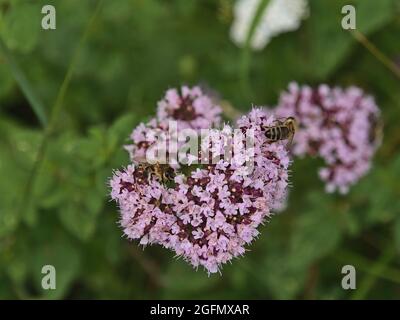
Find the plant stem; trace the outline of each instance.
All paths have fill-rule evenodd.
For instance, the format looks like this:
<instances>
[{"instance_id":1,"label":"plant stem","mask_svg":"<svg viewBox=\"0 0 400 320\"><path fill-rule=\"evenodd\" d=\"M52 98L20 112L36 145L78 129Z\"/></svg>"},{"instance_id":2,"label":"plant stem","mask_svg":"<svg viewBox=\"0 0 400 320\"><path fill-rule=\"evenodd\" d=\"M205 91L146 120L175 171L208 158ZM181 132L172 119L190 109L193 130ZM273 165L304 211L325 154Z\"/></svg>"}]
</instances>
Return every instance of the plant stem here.
<instances>
[{"instance_id":1,"label":"plant stem","mask_svg":"<svg viewBox=\"0 0 400 320\"><path fill-rule=\"evenodd\" d=\"M221 108L223 113L228 119L233 120L237 120L242 114L243 113L236 109L235 109L230 102L226 100L223 100L219 102L219 104Z\"/></svg>"},{"instance_id":2,"label":"plant stem","mask_svg":"<svg viewBox=\"0 0 400 320\"><path fill-rule=\"evenodd\" d=\"M254 35L256 28L259 23L262 16L268 4L269 0L261 0L257 9L257 11L254 16L247 34L245 43L242 49L241 55L240 72L240 78L242 86L243 91L247 94L251 94L251 87L249 77L249 73L251 56L250 47L251 41Z\"/></svg>"},{"instance_id":3,"label":"plant stem","mask_svg":"<svg viewBox=\"0 0 400 320\"><path fill-rule=\"evenodd\" d=\"M389 58L381 51L371 42L368 39L364 34L357 30L352 30L351 32L352 36L370 52L373 56L390 70L394 75L400 79L400 68Z\"/></svg>"},{"instance_id":4,"label":"plant stem","mask_svg":"<svg viewBox=\"0 0 400 320\"><path fill-rule=\"evenodd\" d=\"M92 15L90 20L85 28L83 35L82 35L76 48L60 88L57 95L56 100L52 108L50 119L50 121L46 127L44 133L41 144L40 144L33 167L28 177L27 183L23 195L24 199L20 204L20 209L19 213L21 213L23 209L29 205L32 191L38 173L45 156L49 139L54 130L58 118L63 106L64 99L72 77L73 72L77 63L81 49L87 38L98 15L100 11L102 2L104 0L99 0L96 5L95 11Z\"/></svg>"},{"instance_id":5,"label":"plant stem","mask_svg":"<svg viewBox=\"0 0 400 320\"><path fill-rule=\"evenodd\" d=\"M165 279L162 277L160 275L158 266L151 260L146 257L137 247L133 247L129 251L131 255L139 264L145 272L149 277L150 281L157 287L164 287L165 285Z\"/></svg>"},{"instance_id":6,"label":"plant stem","mask_svg":"<svg viewBox=\"0 0 400 320\"><path fill-rule=\"evenodd\" d=\"M317 287L319 278L319 267L317 263L314 263L309 267L308 272L307 280L305 286L304 293L303 295L304 299L310 300L315 299L315 291Z\"/></svg>"},{"instance_id":7,"label":"plant stem","mask_svg":"<svg viewBox=\"0 0 400 320\"><path fill-rule=\"evenodd\" d=\"M45 110L44 105L40 99L36 94L35 91L26 76L20 68L7 46L4 42L0 36L0 50L14 78L25 97L29 103L32 109L39 121L42 127L46 127L47 123L47 119Z\"/></svg>"}]
</instances>

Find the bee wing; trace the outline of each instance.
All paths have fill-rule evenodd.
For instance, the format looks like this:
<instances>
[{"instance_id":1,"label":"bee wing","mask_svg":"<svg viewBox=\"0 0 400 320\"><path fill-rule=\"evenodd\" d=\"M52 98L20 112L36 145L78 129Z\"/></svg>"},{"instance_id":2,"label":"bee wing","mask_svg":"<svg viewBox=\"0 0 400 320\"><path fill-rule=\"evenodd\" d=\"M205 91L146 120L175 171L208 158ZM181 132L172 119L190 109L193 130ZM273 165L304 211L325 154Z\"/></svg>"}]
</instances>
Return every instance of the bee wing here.
<instances>
[{"instance_id":1,"label":"bee wing","mask_svg":"<svg viewBox=\"0 0 400 320\"><path fill-rule=\"evenodd\" d=\"M290 147L292 144L294 136L294 133L291 133L288 139L288 141L286 145L286 147Z\"/></svg>"},{"instance_id":2,"label":"bee wing","mask_svg":"<svg viewBox=\"0 0 400 320\"><path fill-rule=\"evenodd\" d=\"M274 123L277 123L279 125L284 125L284 124L287 119L288 118L276 118L274 121Z\"/></svg>"}]
</instances>

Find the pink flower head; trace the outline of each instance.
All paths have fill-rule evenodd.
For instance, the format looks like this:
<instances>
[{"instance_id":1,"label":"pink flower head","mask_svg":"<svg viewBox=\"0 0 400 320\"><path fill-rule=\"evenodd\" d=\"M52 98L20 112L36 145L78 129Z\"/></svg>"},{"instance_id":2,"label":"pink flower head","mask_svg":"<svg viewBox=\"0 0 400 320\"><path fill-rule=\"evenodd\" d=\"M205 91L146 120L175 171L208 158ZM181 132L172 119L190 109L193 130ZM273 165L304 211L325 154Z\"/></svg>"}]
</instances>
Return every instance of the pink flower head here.
<instances>
[{"instance_id":1,"label":"pink flower head","mask_svg":"<svg viewBox=\"0 0 400 320\"><path fill-rule=\"evenodd\" d=\"M132 161L137 162L145 161L149 148L156 148L159 153L164 153L166 161L174 167L178 169L177 152L184 142L178 140L179 133L184 129L191 129L197 131L201 129L207 129L220 125L220 120L221 108L213 102L211 97L203 93L199 87L190 88L183 86L179 92L177 89L169 89L162 100L158 102L157 117L152 119L146 124L142 123L137 126L133 131L131 135L132 144L125 146L130 155Z\"/></svg>"},{"instance_id":2,"label":"pink flower head","mask_svg":"<svg viewBox=\"0 0 400 320\"><path fill-rule=\"evenodd\" d=\"M174 169L179 167L177 160L178 144L176 139L177 131L170 130L169 123L162 123L153 118L147 124L140 123L133 131L130 137L132 141L131 145L126 145L125 148L129 153L132 163L150 162L153 163L157 162L170 164Z\"/></svg>"},{"instance_id":3,"label":"pink flower head","mask_svg":"<svg viewBox=\"0 0 400 320\"><path fill-rule=\"evenodd\" d=\"M120 222L126 236L131 239L140 239L140 244L147 245L147 244L158 243L163 240L166 236L164 229L171 223L166 215L170 210L172 200L167 189L152 177L149 177L141 166L130 165L122 171L116 171L110 182L112 199L116 201L120 208L121 218Z\"/></svg>"},{"instance_id":4,"label":"pink flower head","mask_svg":"<svg viewBox=\"0 0 400 320\"><path fill-rule=\"evenodd\" d=\"M178 129L190 128L195 129L204 129L218 126L220 123L220 116L222 111L219 106L214 104L213 100L207 95L202 92L201 88L196 86L192 88L186 86L182 86L180 92L176 89L169 89L166 93L163 99L158 102L157 115L157 120L163 122L173 120L178 122Z\"/></svg>"},{"instance_id":5,"label":"pink flower head","mask_svg":"<svg viewBox=\"0 0 400 320\"><path fill-rule=\"evenodd\" d=\"M130 137L133 143L124 147L129 152L131 160L136 163L140 162L144 162L146 158L146 153L150 147L155 146L156 143L162 141L166 141L168 137L168 128L159 123L158 123L156 119L151 119L147 124L140 123L133 131Z\"/></svg>"},{"instance_id":6,"label":"pink flower head","mask_svg":"<svg viewBox=\"0 0 400 320\"><path fill-rule=\"evenodd\" d=\"M278 106L275 111L276 117L285 117L292 116L297 119L299 126L294 138L293 153L299 156L311 155L322 157L327 165L319 170L319 176L326 184L326 189L329 193L337 190L341 193L347 193L350 186L356 183L361 177L367 173L371 166L371 160L380 142L378 131L379 125L380 112L373 98L355 86L344 89L337 87L331 88L326 85L321 85L315 89L305 86L299 86L295 83L290 83L288 91L281 95Z\"/></svg>"}]
</instances>

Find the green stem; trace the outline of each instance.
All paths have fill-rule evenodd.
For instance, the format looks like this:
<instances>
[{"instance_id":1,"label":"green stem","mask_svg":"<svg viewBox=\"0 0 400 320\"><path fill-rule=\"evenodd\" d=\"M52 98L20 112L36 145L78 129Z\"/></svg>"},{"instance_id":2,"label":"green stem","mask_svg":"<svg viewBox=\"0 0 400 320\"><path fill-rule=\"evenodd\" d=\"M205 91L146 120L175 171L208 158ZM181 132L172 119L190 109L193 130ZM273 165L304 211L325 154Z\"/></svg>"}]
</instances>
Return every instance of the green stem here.
<instances>
[{"instance_id":1,"label":"green stem","mask_svg":"<svg viewBox=\"0 0 400 320\"><path fill-rule=\"evenodd\" d=\"M90 19L87 25L83 34L80 39L78 44L75 50L70 64L59 91L54 105L52 111L49 125L47 130L49 135L53 132L55 125L63 106L63 102L73 74L75 68L79 58L81 50L88 37L101 8L101 4L103 0L98 0L95 10Z\"/></svg>"},{"instance_id":2,"label":"green stem","mask_svg":"<svg viewBox=\"0 0 400 320\"><path fill-rule=\"evenodd\" d=\"M45 129L42 141L39 147L35 162L28 178L25 190L23 194L24 198L20 205L20 214L24 208L29 205L31 193L38 173L45 156L49 139L54 130L58 117L62 110L64 99L68 88L76 65L78 60L81 49L87 38L98 15L100 11L102 2L104 0L99 0L89 22L88 23L73 54L72 59L62 83L51 112L50 121Z\"/></svg>"},{"instance_id":3,"label":"green stem","mask_svg":"<svg viewBox=\"0 0 400 320\"><path fill-rule=\"evenodd\" d=\"M9 67L11 72L22 92L28 101L31 107L38 119L40 123L45 128L47 124L47 119L45 109L43 104L39 97L36 94L32 86L14 58L7 46L4 42L0 36L0 50L6 62Z\"/></svg>"},{"instance_id":4,"label":"green stem","mask_svg":"<svg viewBox=\"0 0 400 320\"><path fill-rule=\"evenodd\" d=\"M246 40L241 52L240 71L240 77L243 91L247 94L251 94L252 91L249 77L250 63L251 57L250 44L255 32L256 28L260 21L269 1L270 0L261 0L258 7L255 15L254 16L247 34Z\"/></svg>"},{"instance_id":5,"label":"green stem","mask_svg":"<svg viewBox=\"0 0 400 320\"><path fill-rule=\"evenodd\" d=\"M229 119L230 120L236 120L242 116L244 114L238 110L234 108L230 102L226 100L223 100L219 102L219 104L225 117Z\"/></svg>"},{"instance_id":6,"label":"green stem","mask_svg":"<svg viewBox=\"0 0 400 320\"><path fill-rule=\"evenodd\" d=\"M396 77L400 78L400 68L389 58L381 51L371 42L368 39L364 34L357 30L355 30L351 32L352 36L370 52L373 56L390 70Z\"/></svg>"}]
</instances>

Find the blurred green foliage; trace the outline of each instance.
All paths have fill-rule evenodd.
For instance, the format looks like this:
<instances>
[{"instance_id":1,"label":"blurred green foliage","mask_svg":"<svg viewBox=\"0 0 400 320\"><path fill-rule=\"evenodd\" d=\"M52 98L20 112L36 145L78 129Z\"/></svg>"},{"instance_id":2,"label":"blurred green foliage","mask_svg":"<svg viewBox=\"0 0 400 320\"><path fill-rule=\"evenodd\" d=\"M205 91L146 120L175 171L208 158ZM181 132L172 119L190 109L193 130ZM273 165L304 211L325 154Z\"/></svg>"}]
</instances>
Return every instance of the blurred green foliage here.
<instances>
[{"instance_id":1,"label":"blurred green foliage","mask_svg":"<svg viewBox=\"0 0 400 320\"><path fill-rule=\"evenodd\" d=\"M13 58L30 83L32 91L43 105L49 118L73 56L77 54L77 63L73 69L71 81L60 104L61 112L54 121L54 130L46 135L47 144L33 179L32 172L45 134L3 51L0 55L0 298L118 298L129 299L156 298L320 298L400 298L400 182L400 81L346 31L340 27L342 5L350 3L356 4L358 28L391 59L400 59L400 0L363 0L353 1L331 0L310 0L310 16L297 31L278 36L261 52L251 53L248 74L244 74L240 62L244 53L232 44L229 37L233 0L204 1L119 0L103 1L100 14L95 18L85 41L79 42L95 10L97 1L85 0L0 0L0 36ZM252 104L274 105L281 90L292 80L313 85L322 82L341 85L358 85L375 96L382 110L385 123L385 138L369 175L364 178L346 196L326 195L315 171L320 162L310 159L298 160L292 167L292 188L287 209L274 217L261 229L262 233L245 256L224 267L222 275L207 276L203 270L195 271L183 261L174 259L172 253L157 247L141 248L121 237L116 206L109 201L107 181L113 170L128 163L128 155L122 148L134 126L154 114L156 103L167 88L187 84L206 83L241 110L248 110ZM341 267L350 263L357 268L359 295L341 289ZM41 30L41 6L55 4L57 12L57 30ZM41 266L53 264L57 271L57 290L41 290ZM385 253L392 249L396 253L388 259Z\"/></svg>"}]
</instances>

